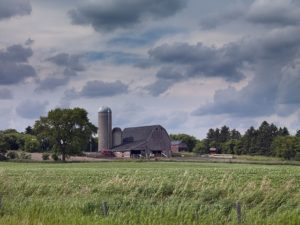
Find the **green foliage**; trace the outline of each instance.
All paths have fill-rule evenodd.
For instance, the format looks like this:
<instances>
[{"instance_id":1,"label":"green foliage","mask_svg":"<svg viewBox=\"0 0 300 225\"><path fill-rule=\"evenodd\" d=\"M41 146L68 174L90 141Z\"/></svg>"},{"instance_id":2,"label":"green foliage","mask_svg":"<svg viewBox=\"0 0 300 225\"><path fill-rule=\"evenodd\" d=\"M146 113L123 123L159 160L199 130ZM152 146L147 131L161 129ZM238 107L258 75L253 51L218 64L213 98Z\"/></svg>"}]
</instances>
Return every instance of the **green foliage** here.
<instances>
[{"instance_id":1,"label":"green foliage","mask_svg":"<svg viewBox=\"0 0 300 225\"><path fill-rule=\"evenodd\" d=\"M41 150L39 141L38 140L35 136L31 135L24 135L24 139L25 141L24 146L24 150L28 152L37 152Z\"/></svg>"},{"instance_id":2,"label":"green foliage","mask_svg":"<svg viewBox=\"0 0 300 225\"><path fill-rule=\"evenodd\" d=\"M8 143L6 141L4 134L0 133L0 153L4 153L2 154L6 153L9 147Z\"/></svg>"},{"instance_id":3,"label":"green foliage","mask_svg":"<svg viewBox=\"0 0 300 225\"><path fill-rule=\"evenodd\" d=\"M50 156L50 154L45 152L42 154L42 158L44 161L49 160Z\"/></svg>"},{"instance_id":4,"label":"green foliage","mask_svg":"<svg viewBox=\"0 0 300 225\"><path fill-rule=\"evenodd\" d=\"M19 157L18 153L14 151L8 151L6 155L9 159L18 159Z\"/></svg>"},{"instance_id":5,"label":"green foliage","mask_svg":"<svg viewBox=\"0 0 300 225\"><path fill-rule=\"evenodd\" d=\"M35 133L39 134L40 137L47 137L52 146L52 150L54 149L58 151L62 156L62 160L65 161L65 158L70 155L79 153L85 150L90 138L97 130L95 126L90 123L85 110L80 108L68 109L64 109L56 108L58 109L52 110L48 113L47 117L42 117L35 123L34 128Z\"/></svg>"},{"instance_id":6,"label":"green foliage","mask_svg":"<svg viewBox=\"0 0 300 225\"><path fill-rule=\"evenodd\" d=\"M202 154L206 154L208 153L207 148L205 144L205 141L197 141L197 142L193 150L194 153Z\"/></svg>"},{"instance_id":7,"label":"green foliage","mask_svg":"<svg viewBox=\"0 0 300 225\"><path fill-rule=\"evenodd\" d=\"M188 147L188 151L192 152L197 142L197 139L193 136L186 134L171 134L170 137L173 140L179 140L186 144Z\"/></svg>"},{"instance_id":8,"label":"green foliage","mask_svg":"<svg viewBox=\"0 0 300 225\"><path fill-rule=\"evenodd\" d=\"M25 132L25 134L34 135L34 132L32 127L31 126L27 126L29 127L26 127Z\"/></svg>"},{"instance_id":9,"label":"green foliage","mask_svg":"<svg viewBox=\"0 0 300 225\"><path fill-rule=\"evenodd\" d=\"M53 153L52 152L51 157L53 161L58 161L59 159L58 155L56 154L58 153Z\"/></svg>"},{"instance_id":10,"label":"green foliage","mask_svg":"<svg viewBox=\"0 0 300 225\"><path fill-rule=\"evenodd\" d=\"M19 155L19 159L24 160L30 160L31 159L31 155L24 152L21 152Z\"/></svg>"},{"instance_id":11,"label":"green foliage","mask_svg":"<svg viewBox=\"0 0 300 225\"><path fill-rule=\"evenodd\" d=\"M297 153L299 154L300 152L300 139L299 137L287 136L288 137L282 136L278 136L280 137L275 138L272 144L272 147L275 151L277 156L286 159L290 159L295 158Z\"/></svg>"}]
</instances>

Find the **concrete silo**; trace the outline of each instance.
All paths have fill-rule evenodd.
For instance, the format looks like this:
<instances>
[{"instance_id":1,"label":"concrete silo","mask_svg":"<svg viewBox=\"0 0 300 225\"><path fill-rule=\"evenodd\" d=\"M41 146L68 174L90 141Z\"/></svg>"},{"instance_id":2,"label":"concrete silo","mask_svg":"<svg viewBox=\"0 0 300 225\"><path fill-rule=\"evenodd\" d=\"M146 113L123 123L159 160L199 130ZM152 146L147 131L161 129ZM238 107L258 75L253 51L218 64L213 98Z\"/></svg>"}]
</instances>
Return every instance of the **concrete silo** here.
<instances>
[{"instance_id":1,"label":"concrete silo","mask_svg":"<svg viewBox=\"0 0 300 225\"><path fill-rule=\"evenodd\" d=\"M114 147L118 146L122 144L122 132L121 128L117 127L115 127L112 131L112 146Z\"/></svg>"},{"instance_id":2,"label":"concrete silo","mask_svg":"<svg viewBox=\"0 0 300 225\"><path fill-rule=\"evenodd\" d=\"M104 107L100 107L98 113L98 151L100 151L106 149L111 149L112 147L112 112L110 108L108 107L102 106Z\"/></svg>"}]
</instances>

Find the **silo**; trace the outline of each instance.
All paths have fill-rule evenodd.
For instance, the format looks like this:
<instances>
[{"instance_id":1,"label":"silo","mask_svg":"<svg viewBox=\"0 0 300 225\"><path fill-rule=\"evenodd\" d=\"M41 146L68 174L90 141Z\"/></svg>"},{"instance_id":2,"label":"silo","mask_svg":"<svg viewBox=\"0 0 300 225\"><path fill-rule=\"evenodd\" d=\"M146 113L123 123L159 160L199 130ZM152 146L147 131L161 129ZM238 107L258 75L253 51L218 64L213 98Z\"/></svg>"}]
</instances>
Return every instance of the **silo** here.
<instances>
[{"instance_id":1,"label":"silo","mask_svg":"<svg viewBox=\"0 0 300 225\"><path fill-rule=\"evenodd\" d=\"M111 149L112 145L112 112L110 108L108 107L102 106L104 107L100 107L98 113L98 151L100 151L104 149Z\"/></svg>"},{"instance_id":2,"label":"silo","mask_svg":"<svg viewBox=\"0 0 300 225\"><path fill-rule=\"evenodd\" d=\"M115 127L112 131L112 146L114 147L118 146L122 144L122 132L121 128L117 127Z\"/></svg>"}]
</instances>

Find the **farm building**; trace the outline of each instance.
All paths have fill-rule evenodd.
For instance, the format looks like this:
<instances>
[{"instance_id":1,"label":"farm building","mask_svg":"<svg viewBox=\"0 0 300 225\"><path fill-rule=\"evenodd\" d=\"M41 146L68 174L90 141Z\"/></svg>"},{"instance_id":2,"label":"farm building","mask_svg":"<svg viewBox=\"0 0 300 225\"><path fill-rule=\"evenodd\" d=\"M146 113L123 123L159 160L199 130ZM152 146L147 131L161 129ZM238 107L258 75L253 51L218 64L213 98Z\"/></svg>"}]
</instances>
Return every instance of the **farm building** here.
<instances>
[{"instance_id":1,"label":"farm building","mask_svg":"<svg viewBox=\"0 0 300 225\"><path fill-rule=\"evenodd\" d=\"M187 144L179 140L173 140L175 141L171 141L171 149L172 153L176 153L184 151L188 151L188 147Z\"/></svg>"},{"instance_id":2,"label":"farm building","mask_svg":"<svg viewBox=\"0 0 300 225\"><path fill-rule=\"evenodd\" d=\"M106 107L100 107L98 115L98 126L99 124L98 133L98 151L103 153L103 151L112 153L117 157L121 157L132 158L157 156L158 157L162 156L167 157L171 157L171 141L169 136L167 132L161 125L157 125L125 128L123 132L121 128L116 128L112 129L112 112L110 108Z\"/></svg>"}]
</instances>

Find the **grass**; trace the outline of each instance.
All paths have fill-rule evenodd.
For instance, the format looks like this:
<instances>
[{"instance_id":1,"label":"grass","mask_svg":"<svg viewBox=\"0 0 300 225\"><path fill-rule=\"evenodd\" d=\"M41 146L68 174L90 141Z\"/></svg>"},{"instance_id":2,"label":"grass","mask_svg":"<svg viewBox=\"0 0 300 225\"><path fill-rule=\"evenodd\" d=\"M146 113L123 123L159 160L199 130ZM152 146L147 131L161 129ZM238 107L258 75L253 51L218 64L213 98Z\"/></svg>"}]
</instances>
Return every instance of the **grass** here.
<instances>
[{"instance_id":1,"label":"grass","mask_svg":"<svg viewBox=\"0 0 300 225\"><path fill-rule=\"evenodd\" d=\"M40 163L0 163L0 190L3 200L0 212L0 224L11 225L45 225L80 224L84 225L95 224L111 225L132 224L152 225L161 224L165 225L214 224L237 224L236 213L234 205L238 200L241 204L243 224L271 225L288 224L295 225L300 224L300 166L289 166L233 164L222 164L174 162L104 162L102 163L74 163L62 164ZM102 206L103 201L108 202L109 210L109 216L103 215Z\"/></svg>"}]
</instances>

